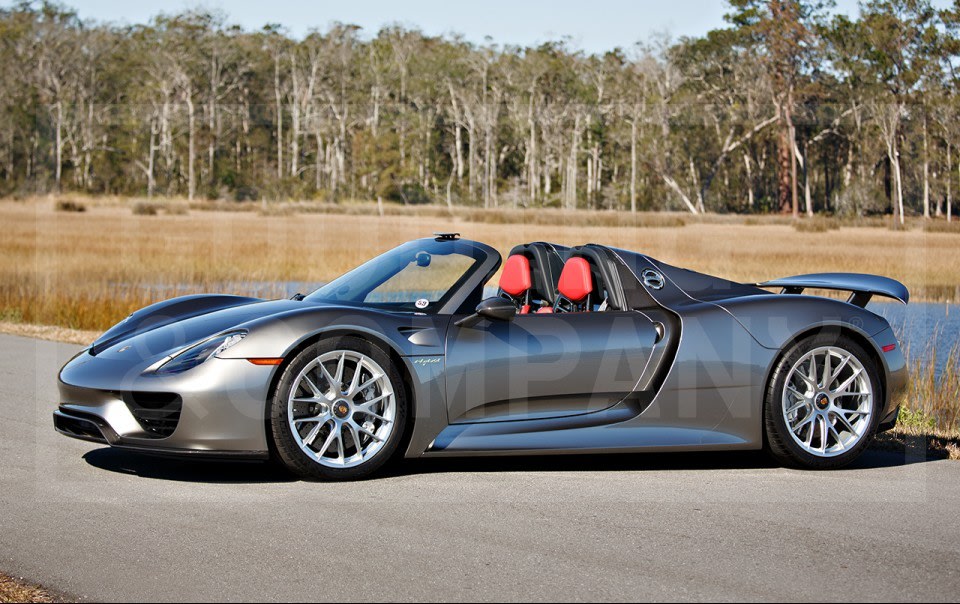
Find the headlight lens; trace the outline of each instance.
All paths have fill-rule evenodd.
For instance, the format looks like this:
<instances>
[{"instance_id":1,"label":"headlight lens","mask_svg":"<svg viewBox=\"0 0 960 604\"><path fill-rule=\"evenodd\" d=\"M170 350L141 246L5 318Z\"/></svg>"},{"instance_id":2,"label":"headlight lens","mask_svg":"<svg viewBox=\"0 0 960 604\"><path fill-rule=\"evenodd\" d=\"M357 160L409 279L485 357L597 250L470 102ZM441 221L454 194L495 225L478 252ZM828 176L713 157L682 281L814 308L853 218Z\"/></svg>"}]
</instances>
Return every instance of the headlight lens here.
<instances>
[{"instance_id":1,"label":"headlight lens","mask_svg":"<svg viewBox=\"0 0 960 604\"><path fill-rule=\"evenodd\" d=\"M182 372L198 366L210 358L219 354L239 342L248 334L244 331L238 331L220 334L198 343L179 352L156 370L156 374L173 374Z\"/></svg>"}]
</instances>

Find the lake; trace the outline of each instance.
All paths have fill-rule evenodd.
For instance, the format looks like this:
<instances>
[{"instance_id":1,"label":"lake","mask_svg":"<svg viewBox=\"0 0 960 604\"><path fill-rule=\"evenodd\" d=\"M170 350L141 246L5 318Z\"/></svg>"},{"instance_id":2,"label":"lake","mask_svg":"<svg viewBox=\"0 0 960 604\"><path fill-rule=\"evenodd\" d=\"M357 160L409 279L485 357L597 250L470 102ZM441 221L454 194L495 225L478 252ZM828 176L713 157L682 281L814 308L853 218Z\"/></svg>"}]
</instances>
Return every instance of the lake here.
<instances>
[{"instance_id":1,"label":"lake","mask_svg":"<svg viewBox=\"0 0 960 604\"><path fill-rule=\"evenodd\" d=\"M906 305L893 302L871 302L866 308L885 317L895 330L905 350L909 352L911 358L923 358L927 363L935 351L930 343L936 343L936 359L935 372L939 377L946 365L948 352L960 338L960 305L954 304L917 302Z\"/></svg>"}]
</instances>

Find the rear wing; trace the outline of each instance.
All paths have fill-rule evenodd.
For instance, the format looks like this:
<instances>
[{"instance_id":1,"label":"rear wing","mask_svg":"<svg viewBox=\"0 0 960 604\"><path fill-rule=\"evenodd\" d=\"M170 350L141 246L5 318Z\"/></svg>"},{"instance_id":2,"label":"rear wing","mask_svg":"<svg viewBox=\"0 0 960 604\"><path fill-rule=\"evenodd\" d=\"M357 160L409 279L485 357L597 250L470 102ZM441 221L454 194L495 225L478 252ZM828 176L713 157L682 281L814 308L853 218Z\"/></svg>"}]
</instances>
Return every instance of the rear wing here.
<instances>
[{"instance_id":1,"label":"rear wing","mask_svg":"<svg viewBox=\"0 0 960 604\"><path fill-rule=\"evenodd\" d=\"M866 274L848 273L818 273L781 278L756 284L759 287L767 288L778 287L783 288L781 293L794 294L799 294L808 288L844 291L852 292L847 302L864 308L871 298L875 295L891 298L906 304L909 300L909 291L903 284L895 280L880 276Z\"/></svg>"}]
</instances>

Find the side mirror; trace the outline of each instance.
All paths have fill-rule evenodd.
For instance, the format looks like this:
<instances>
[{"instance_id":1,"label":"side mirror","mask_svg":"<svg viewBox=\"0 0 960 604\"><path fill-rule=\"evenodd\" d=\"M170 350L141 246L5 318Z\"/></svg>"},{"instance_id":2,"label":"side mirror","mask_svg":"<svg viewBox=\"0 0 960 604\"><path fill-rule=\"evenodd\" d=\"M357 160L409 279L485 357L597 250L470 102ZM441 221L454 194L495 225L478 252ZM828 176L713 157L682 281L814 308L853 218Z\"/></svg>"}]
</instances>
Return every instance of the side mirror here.
<instances>
[{"instance_id":1,"label":"side mirror","mask_svg":"<svg viewBox=\"0 0 960 604\"><path fill-rule=\"evenodd\" d=\"M517 313L517 309L512 301L497 297L484 300L476 307L476 312L454 323L460 327L471 327L484 318L492 320L509 321L514 319Z\"/></svg>"}]
</instances>

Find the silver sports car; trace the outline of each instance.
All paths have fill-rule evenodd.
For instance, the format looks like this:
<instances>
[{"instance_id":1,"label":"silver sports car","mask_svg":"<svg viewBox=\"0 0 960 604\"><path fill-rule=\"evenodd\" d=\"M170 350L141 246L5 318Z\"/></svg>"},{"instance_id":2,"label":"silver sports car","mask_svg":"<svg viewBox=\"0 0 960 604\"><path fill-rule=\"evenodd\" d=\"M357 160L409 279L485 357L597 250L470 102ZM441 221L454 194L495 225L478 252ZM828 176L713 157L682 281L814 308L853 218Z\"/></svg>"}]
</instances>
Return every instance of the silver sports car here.
<instances>
[{"instance_id":1,"label":"silver sports car","mask_svg":"<svg viewBox=\"0 0 960 604\"><path fill-rule=\"evenodd\" d=\"M406 243L377 257L305 296L273 301L226 295L185 296L155 304L129 315L65 365L59 376L60 407L54 412L55 429L65 435L134 451L193 456L278 459L304 478L343 479L369 475L393 457L413 457L663 451L768 449L785 464L809 468L835 468L855 460L878 431L891 428L897 419L896 395L906 382L905 360L889 323L864 307L875 294L907 303L909 293L901 283L878 276L833 273L797 276L756 284L741 284L671 266L640 253L593 244L569 248L544 242L516 245L501 268L501 254L487 245L447 233ZM847 300L802 294L807 289L849 291Z\"/></svg>"}]
</instances>

